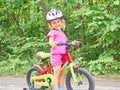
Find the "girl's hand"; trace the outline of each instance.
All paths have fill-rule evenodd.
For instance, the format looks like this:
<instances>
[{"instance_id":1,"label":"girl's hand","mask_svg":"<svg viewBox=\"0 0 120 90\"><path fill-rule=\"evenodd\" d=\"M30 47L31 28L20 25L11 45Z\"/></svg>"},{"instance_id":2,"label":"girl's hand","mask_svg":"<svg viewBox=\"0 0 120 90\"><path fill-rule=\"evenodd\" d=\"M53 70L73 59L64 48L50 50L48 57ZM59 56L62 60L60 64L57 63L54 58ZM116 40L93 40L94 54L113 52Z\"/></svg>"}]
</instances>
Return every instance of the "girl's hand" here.
<instances>
[{"instance_id":1,"label":"girl's hand","mask_svg":"<svg viewBox=\"0 0 120 90\"><path fill-rule=\"evenodd\" d=\"M54 41L53 37L49 37L49 45L53 48L57 47L56 43Z\"/></svg>"},{"instance_id":2,"label":"girl's hand","mask_svg":"<svg viewBox=\"0 0 120 90\"><path fill-rule=\"evenodd\" d=\"M49 42L50 46L53 48L57 47L56 43L54 42Z\"/></svg>"}]
</instances>

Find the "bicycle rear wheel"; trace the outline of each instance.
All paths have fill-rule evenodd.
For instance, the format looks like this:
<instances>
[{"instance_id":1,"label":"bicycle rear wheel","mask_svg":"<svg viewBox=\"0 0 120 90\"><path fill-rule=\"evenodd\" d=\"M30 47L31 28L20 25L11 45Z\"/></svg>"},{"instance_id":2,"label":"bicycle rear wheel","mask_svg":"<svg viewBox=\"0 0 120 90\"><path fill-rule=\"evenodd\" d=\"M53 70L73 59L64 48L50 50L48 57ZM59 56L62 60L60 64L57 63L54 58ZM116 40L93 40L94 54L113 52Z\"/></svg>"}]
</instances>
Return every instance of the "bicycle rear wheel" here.
<instances>
[{"instance_id":1,"label":"bicycle rear wheel","mask_svg":"<svg viewBox=\"0 0 120 90\"><path fill-rule=\"evenodd\" d=\"M78 69L74 69L74 71L76 75L77 83L74 82L72 78L71 72L69 72L66 78L66 86L67 90L94 90L95 86L94 81L92 77L89 72L85 69L81 68L76 68Z\"/></svg>"},{"instance_id":2,"label":"bicycle rear wheel","mask_svg":"<svg viewBox=\"0 0 120 90\"><path fill-rule=\"evenodd\" d=\"M44 90L48 87L42 86L40 86L34 85L34 80L32 83L30 80L31 77L35 76L42 71L38 68L34 66L33 67L29 69L26 76L27 84L30 90Z\"/></svg>"}]
</instances>

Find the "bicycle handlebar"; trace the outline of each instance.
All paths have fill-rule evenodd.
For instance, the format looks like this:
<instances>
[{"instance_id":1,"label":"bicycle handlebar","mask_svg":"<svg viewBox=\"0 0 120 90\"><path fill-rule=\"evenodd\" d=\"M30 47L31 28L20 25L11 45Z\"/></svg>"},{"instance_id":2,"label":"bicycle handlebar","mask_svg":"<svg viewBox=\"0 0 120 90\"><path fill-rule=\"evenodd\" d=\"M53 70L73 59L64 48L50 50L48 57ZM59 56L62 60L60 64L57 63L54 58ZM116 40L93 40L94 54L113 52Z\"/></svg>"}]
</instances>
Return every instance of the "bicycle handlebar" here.
<instances>
[{"instance_id":1,"label":"bicycle handlebar","mask_svg":"<svg viewBox=\"0 0 120 90\"><path fill-rule=\"evenodd\" d=\"M55 44L58 46L63 46L63 45L67 46L67 43L60 42Z\"/></svg>"},{"instance_id":2,"label":"bicycle handlebar","mask_svg":"<svg viewBox=\"0 0 120 90\"><path fill-rule=\"evenodd\" d=\"M59 42L61 43L56 43L58 47L59 46L63 46L63 45L71 47L69 46L77 46L81 44L81 42L79 41L75 41L77 40L70 42L72 43L67 43Z\"/></svg>"}]
</instances>

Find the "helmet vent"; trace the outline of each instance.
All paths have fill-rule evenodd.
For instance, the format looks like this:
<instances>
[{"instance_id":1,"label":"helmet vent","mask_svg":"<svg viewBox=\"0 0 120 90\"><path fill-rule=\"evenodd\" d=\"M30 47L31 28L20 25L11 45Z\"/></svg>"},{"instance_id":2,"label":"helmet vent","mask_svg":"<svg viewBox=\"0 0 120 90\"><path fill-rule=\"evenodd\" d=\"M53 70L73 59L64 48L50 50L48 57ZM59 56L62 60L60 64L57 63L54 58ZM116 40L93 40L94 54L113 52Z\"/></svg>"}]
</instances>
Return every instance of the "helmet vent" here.
<instances>
[{"instance_id":1,"label":"helmet vent","mask_svg":"<svg viewBox=\"0 0 120 90\"><path fill-rule=\"evenodd\" d=\"M46 18L46 20L49 21L59 18L63 17L63 15L61 11L56 9L52 9L47 13Z\"/></svg>"}]
</instances>

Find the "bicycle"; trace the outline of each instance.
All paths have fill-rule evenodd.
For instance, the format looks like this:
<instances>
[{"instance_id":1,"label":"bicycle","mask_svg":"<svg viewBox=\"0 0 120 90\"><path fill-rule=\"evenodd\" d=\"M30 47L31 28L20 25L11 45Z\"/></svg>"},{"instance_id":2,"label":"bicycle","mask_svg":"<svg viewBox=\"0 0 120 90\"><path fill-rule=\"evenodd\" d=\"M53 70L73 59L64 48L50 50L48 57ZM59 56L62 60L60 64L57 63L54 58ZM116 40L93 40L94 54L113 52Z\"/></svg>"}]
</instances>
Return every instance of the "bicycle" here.
<instances>
[{"instance_id":1,"label":"bicycle","mask_svg":"<svg viewBox=\"0 0 120 90\"><path fill-rule=\"evenodd\" d=\"M66 47L67 52L66 53L66 59L67 59L64 65L62 65L61 69L62 69L69 65L69 69L66 74L66 77L65 82L67 90L94 90L95 88L95 84L93 79L90 73L85 69L79 66L80 65L73 66L73 60L69 50L71 46L72 47L73 47L80 44L80 42L76 41L75 41L71 43L58 43L57 46L60 46L65 45ZM45 90L46 88L50 88L50 90L53 84L53 67L49 64L48 59L50 57L50 53L38 52L36 56L45 64L45 65L44 69L41 65L35 64L29 69L26 76L27 84L30 90Z\"/></svg>"}]
</instances>

